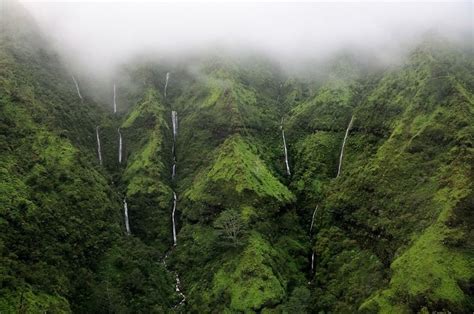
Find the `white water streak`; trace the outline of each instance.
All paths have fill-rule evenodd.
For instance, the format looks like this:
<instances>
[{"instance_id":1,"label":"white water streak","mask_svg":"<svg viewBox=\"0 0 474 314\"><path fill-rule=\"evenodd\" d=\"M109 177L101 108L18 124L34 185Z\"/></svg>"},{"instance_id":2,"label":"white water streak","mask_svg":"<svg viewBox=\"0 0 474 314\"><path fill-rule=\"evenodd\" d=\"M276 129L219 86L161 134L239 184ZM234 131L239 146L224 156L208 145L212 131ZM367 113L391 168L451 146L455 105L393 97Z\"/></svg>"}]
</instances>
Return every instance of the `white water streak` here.
<instances>
[{"instance_id":1,"label":"white water streak","mask_svg":"<svg viewBox=\"0 0 474 314\"><path fill-rule=\"evenodd\" d=\"M96 129L97 148L98 156L100 165L102 165L102 164L101 147L99 133L99 126L97 126Z\"/></svg>"},{"instance_id":2,"label":"white water streak","mask_svg":"<svg viewBox=\"0 0 474 314\"><path fill-rule=\"evenodd\" d=\"M176 283L175 286L175 290L178 294L182 298L180 302L177 306L178 306L184 303L186 299L185 295L183 293L180 288L181 285L179 277L177 271L175 274Z\"/></svg>"},{"instance_id":3,"label":"white water streak","mask_svg":"<svg viewBox=\"0 0 474 314\"><path fill-rule=\"evenodd\" d=\"M124 215L126 231L129 236L131 232L130 231L129 221L128 212L128 208L127 203L125 197L123 201L124 211Z\"/></svg>"},{"instance_id":4,"label":"white water streak","mask_svg":"<svg viewBox=\"0 0 474 314\"><path fill-rule=\"evenodd\" d=\"M113 100L114 112L115 114L117 110L116 97L116 86L114 82L113 91Z\"/></svg>"},{"instance_id":5,"label":"white water streak","mask_svg":"<svg viewBox=\"0 0 474 314\"><path fill-rule=\"evenodd\" d=\"M290 176L291 175L288 158L288 153L287 148L285 135L283 125L283 119L282 119L280 127L282 132L283 143L284 149L285 160L286 168L288 176Z\"/></svg>"},{"instance_id":6,"label":"white water streak","mask_svg":"<svg viewBox=\"0 0 474 314\"><path fill-rule=\"evenodd\" d=\"M336 177L340 177L339 176L341 172L343 158L344 150L347 138L348 138L348 135L353 123L354 117L354 115L353 115L346 130L343 142L341 149L339 161L338 172Z\"/></svg>"},{"instance_id":7,"label":"white water streak","mask_svg":"<svg viewBox=\"0 0 474 314\"><path fill-rule=\"evenodd\" d=\"M120 131L120 128L118 128L119 140L119 151L118 160L120 164L122 161L122 135Z\"/></svg>"},{"instance_id":8,"label":"white water streak","mask_svg":"<svg viewBox=\"0 0 474 314\"><path fill-rule=\"evenodd\" d=\"M177 135L178 129L178 116L176 111L172 111L172 123L173 137L174 142L175 140Z\"/></svg>"},{"instance_id":9,"label":"white water streak","mask_svg":"<svg viewBox=\"0 0 474 314\"><path fill-rule=\"evenodd\" d=\"M310 234L313 228L315 216L316 213L319 205L318 204L313 212L311 224L310 229Z\"/></svg>"},{"instance_id":10,"label":"white water streak","mask_svg":"<svg viewBox=\"0 0 474 314\"><path fill-rule=\"evenodd\" d=\"M170 75L170 74L168 71L166 75L166 80L164 90L164 96L166 99L167 95L167 91L168 83Z\"/></svg>"},{"instance_id":11,"label":"white water streak","mask_svg":"<svg viewBox=\"0 0 474 314\"><path fill-rule=\"evenodd\" d=\"M176 230L175 217L175 213L177 205L177 197L175 192L173 192L173 203L172 218L173 236L173 243L175 247L177 244Z\"/></svg>"},{"instance_id":12,"label":"white water streak","mask_svg":"<svg viewBox=\"0 0 474 314\"><path fill-rule=\"evenodd\" d=\"M172 123L173 140L172 153L173 157L172 174L172 179L174 179L176 175L176 139L178 131L178 116L176 111L172 111L171 113Z\"/></svg>"},{"instance_id":13,"label":"white water streak","mask_svg":"<svg viewBox=\"0 0 474 314\"><path fill-rule=\"evenodd\" d=\"M314 262L315 254L313 250L311 260L311 273L315 272L314 271Z\"/></svg>"},{"instance_id":14,"label":"white water streak","mask_svg":"<svg viewBox=\"0 0 474 314\"><path fill-rule=\"evenodd\" d=\"M83 100L83 98L80 92L80 90L77 82L73 74L72 77L72 78L74 82L78 95L81 100Z\"/></svg>"}]
</instances>

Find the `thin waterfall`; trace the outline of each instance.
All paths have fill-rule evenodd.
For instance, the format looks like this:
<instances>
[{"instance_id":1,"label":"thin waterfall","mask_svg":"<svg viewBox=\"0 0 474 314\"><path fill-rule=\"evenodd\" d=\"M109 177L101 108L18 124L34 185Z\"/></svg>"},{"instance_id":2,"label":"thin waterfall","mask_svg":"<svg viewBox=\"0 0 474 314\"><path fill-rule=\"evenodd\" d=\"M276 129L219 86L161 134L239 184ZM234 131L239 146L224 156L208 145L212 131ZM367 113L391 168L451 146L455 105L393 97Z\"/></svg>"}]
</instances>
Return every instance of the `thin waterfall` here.
<instances>
[{"instance_id":1,"label":"thin waterfall","mask_svg":"<svg viewBox=\"0 0 474 314\"><path fill-rule=\"evenodd\" d=\"M287 174L289 177L291 174L288 159L288 153L287 148L285 135L283 125L283 117L281 123L280 127L282 132L283 145L284 147L285 162L286 166Z\"/></svg>"},{"instance_id":2,"label":"thin waterfall","mask_svg":"<svg viewBox=\"0 0 474 314\"><path fill-rule=\"evenodd\" d=\"M117 110L116 99L116 86L114 82L113 91L113 106L114 112L115 114Z\"/></svg>"},{"instance_id":3,"label":"thin waterfall","mask_svg":"<svg viewBox=\"0 0 474 314\"><path fill-rule=\"evenodd\" d=\"M341 149L339 161L338 172L336 177L338 177L340 175L341 171L343 158L344 150L347 138L348 138L348 135L353 123L354 117L354 115L353 114L346 130L343 142Z\"/></svg>"},{"instance_id":4,"label":"thin waterfall","mask_svg":"<svg viewBox=\"0 0 474 314\"><path fill-rule=\"evenodd\" d=\"M122 161L122 135L120 131L120 128L117 129L119 136L119 149L118 160L120 164Z\"/></svg>"},{"instance_id":5,"label":"thin waterfall","mask_svg":"<svg viewBox=\"0 0 474 314\"><path fill-rule=\"evenodd\" d=\"M178 116L176 110L171 112L173 138L172 151L173 164L172 167L172 179L173 181L176 175L176 164L177 160L176 155L176 141L178 130ZM172 221L173 243L174 248L177 246L176 217L177 201L177 196L175 191L173 191L173 198ZM175 308L181 305L186 301L186 297L181 290L181 285L178 273L175 271L175 279L176 281L175 286L175 290L177 294L181 297L181 301L175 305ZM166 92L168 84L169 76L169 71L166 76L166 82L165 84L164 95L166 99ZM164 263L166 267L166 260L169 254L167 253L164 258Z\"/></svg>"},{"instance_id":6,"label":"thin waterfall","mask_svg":"<svg viewBox=\"0 0 474 314\"><path fill-rule=\"evenodd\" d=\"M175 290L177 294L181 297L181 301L173 307L175 308L181 305L185 302L186 298L186 297L182 291L181 290L181 284L178 273L176 271L174 272L175 278ZM170 254L171 250L169 250L165 255L162 262L166 269L167 268L168 268L166 261Z\"/></svg>"},{"instance_id":7,"label":"thin waterfall","mask_svg":"<svg viewBox=\"0 0 474 314\"><path fill-rule=\"evenodd\" d=\"M313 212L311 223L310 229L310 233L311 233L313 228L315 216L316 213L319 205L318 204Z\"/></svg>"},{"instance_id":8,"label":"thin waterfall","mask_svg":"<svg viewBox=\"0 0 474 314\"><path fill-rule=\"evenodd\" d=\"M97 148L98 156L100 165L102 165L102 164L101 147L99 133L99 126L97 126L96 129Z\"/></svg>"},{"instance_id":9,"label":"thin waterfall","mask_svg":"<svg viewBox=\"0 0 474 314\"><path fill-rule=\"evenodd\" d=\"M175 247L177 245L176 228L175 217L175 213L177 205L177 196L175 192L173 190L173 203L172 218L173 236L173 243Z\"/></svg>"},{"instance_id":10,"label":"thin waterfall","mask_svg":"<svg viewBox=\"0 0 474 314\"><path fill-rule=\"evenodd\" d=\"M178 116L176 111L172 111L172 123L173 137L173 141L177 140L176 139L178 128Z\"/></svg>"},{"instance_id":11,"label":"thin waterfall","mask_svg":"<svg viewBox=\"0 0 474 314\"><path fill-rule=\"evenodd\" d=\"M176 285L175 283L175 290L180 297L182 298L180 302L177 306L178 306L184 303L186 299L185 295L183 293L180 288L181 285L179 277L177 271L175 274Z\"/></svg>"},{"instance_id":12,"label":"thin waterfall","mask_svg":"<svg viewBox=\"0 0 474 314\"><path fill-rule=\"evenodd\" d=\"M124 214L125 224L127 235L130 235L131 232L130 231L129 221L128 212L128 208L126 200L126 198L124 198L123 202L124 210Z\"/></svg>"},{"instance_id":13,"label":"thin waterfall","mask_svg":"<svg viewBox=\"0 0 474 314\"><path fill-rule=\"evenodd\" d=\"M72 77L72 78L74 82L78 95L81 100L83 100L83 98L80 92L80 90L77 82L73 74Z\"/></svg>"},{"instance_id":14,"label":"thin waterfall","mask_svg":"<svg viewBox=\"0 0 474 314\"><path fill-rule=\"evenodd\" d=\"M173 111L171 112L172 124L173 139L172 152L173 163L172 168L172 179L174 179L176 175L176 140L178 129L178 116L176 111Z\"/></svg>"},{"instance_id":15,"label":"thin waterfall","mask_svg":"<svg viewBox=\"0 0 474 314\"><path fill-rule=\"evenodd\" d=\"M317 205L314 211L313 211L311 223L310 230L310 238L312 241L312 231L314 224L315 216L319 205ZM315 254L313 249L311 257L311 274L313 274L314 270L314 260ZM308 283L311 283L311 279L310 282Z\"/></svg>"},{"instance_id":16,"label":"thin waterfall","mask_svg":"<svg viewBox=\"0 0 474 314\"><path fill-rule=\"evenodd\" d=\"M167 95L167 91L168 83L170 75L170 74L168 71L166 74L166 80L164 90L164 96L166 99Z\"/></svg>"}]
</instances>

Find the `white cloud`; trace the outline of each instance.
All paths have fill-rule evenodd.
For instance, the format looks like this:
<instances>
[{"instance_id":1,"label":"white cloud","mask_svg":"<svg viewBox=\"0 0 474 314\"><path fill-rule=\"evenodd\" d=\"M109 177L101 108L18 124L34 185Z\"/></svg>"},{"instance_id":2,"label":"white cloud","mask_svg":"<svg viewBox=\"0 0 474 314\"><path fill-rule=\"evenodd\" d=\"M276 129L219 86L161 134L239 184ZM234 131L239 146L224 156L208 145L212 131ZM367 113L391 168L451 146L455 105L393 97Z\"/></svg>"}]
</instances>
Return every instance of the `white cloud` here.
<instances>
[{"instance_id":1,"label":"white cloud","mask_svg":"<svg viewBox=\"0 0 474 314\"><path fill-rule=\"evenodd\" d=\"M109 69L135 54L146 51L152 51L158 55L171 55L191 52L218 44L233 49L243 49L249 47L270 53L284 61L296 61L325 56L342 47L353 46L387 54L396 53L403 42L412 40L425 31L434 30L449 36L461 36L473 31L473 6L470 1L440 2L381 2L377 1L303 2L296 3L278 2L225 2L143 1L138 2L124 1L120 2L102 1L22 1L48 35L68 58L90 69Z\"/></svg>"}]
</instances>

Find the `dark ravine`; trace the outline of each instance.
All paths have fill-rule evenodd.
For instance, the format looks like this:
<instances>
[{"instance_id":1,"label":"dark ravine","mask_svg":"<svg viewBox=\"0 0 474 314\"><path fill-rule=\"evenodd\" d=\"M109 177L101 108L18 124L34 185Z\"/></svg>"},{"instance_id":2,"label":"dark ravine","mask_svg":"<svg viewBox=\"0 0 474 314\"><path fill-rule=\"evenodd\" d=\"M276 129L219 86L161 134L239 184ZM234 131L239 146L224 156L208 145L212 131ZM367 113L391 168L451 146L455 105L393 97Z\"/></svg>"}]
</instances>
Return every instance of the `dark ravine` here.
<instances>
[{"instance_id":1,"label":"dark ravine","mask_svg":"<svg viewBox=\"0 0 474 314\"><path fill-rule=\"evenodd\" d=\"M474 60L472 52L437 38L426 39L408 54L403 64L385 68L365 66L349 53L329 61L321 77L290 76L266 56L203 56L179 62L143 63L135 61L127 64L121 81L114 82L113 113L110 109L110 83L103 83L106 102L95 101L85 83L80 85L52 51L39 32L30 19L11 18L2 23L13 23L23 34L0 34L0 102L1 106L0 137L0 226L0 313L55 313L208 313L212 312L339 313L424 313L436 311L462 313L474 312L473 271ZM117 111L115 84L119 92Z\"/></svg>"}]
</instances>

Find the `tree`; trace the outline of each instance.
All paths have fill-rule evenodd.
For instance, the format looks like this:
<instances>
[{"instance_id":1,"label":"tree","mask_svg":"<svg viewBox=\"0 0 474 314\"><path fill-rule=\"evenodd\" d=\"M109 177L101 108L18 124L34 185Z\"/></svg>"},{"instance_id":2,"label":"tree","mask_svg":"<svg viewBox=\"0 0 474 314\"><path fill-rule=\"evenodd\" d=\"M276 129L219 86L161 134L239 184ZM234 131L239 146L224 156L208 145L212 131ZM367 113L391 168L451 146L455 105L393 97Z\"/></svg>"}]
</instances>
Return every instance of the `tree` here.
<instances>
[{"instance_id":1,"label":"tree","mask_svg":"<svg viewBox=\"0 0 474 314\"><path fill-rule=\"evenodd\" d=\"M231 245L236 246L241 243L241 239L245 232L245 223L242 218L239 212L235 210L231 209L223 211L215 221L214 226L220 238L224 239L225 242L231 243Z\"/></svg>"}]
</instances>

